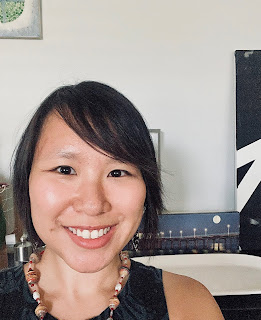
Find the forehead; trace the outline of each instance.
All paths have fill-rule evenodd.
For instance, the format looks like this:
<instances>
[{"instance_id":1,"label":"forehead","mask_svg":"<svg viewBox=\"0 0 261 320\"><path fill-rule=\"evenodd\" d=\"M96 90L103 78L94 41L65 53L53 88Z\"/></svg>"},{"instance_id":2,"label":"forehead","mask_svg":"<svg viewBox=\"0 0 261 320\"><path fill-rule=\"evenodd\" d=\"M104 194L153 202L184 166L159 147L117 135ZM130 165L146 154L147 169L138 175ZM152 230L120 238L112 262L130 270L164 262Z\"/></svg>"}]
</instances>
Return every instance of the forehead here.
<instances>
[{"instance_id":1,"label":"forehead","mask_svg":"<svg viewBox=\"0 0 261 320\"><path fill-rule=\"evenodd\" d=\"M40 158L43 160L55 157L56 158L61 158L74 159L83 157L85 158L97 153L101 156L105 157L112 160L116 160L114 156L109 155L106 151L104 151L97 146L93 146L85 141L72 129L69 126L62 118L59 114L51 113L46 119L43 125L39 139L36 148L34 156L34 161Z\"/></svg>"},{"instance_id":2,"label":"forehead","mask_svg":"<svg viewBox=\"0 0 261 320\"><path fill-rule=\"evenodd\" d=\"M79 145L79 143L86 145L88 144L82 140L66 123L59 115L55 113L51 113L44 122L38 142L36 148L35 155L44 150L49 150L47 149L53 148L59 145L71 145L71 150L75 146Z\"/></svg>"},{"instance_id":3,"label":"forehead","mask_svg":"<svg viewBox=\"0 0 261 320\"><path fill-rule=\"evenodd\" d=\"M75 135L75 137L79 137L78 136L67 124L61 117L59 114L53 112L49 115L48 116L44 122L43 125L40 136L39 141L42 140L42 141L49 138L57 138L61 137L61 138L65 137L69 135Z\"/></svg>"}]
</instances>

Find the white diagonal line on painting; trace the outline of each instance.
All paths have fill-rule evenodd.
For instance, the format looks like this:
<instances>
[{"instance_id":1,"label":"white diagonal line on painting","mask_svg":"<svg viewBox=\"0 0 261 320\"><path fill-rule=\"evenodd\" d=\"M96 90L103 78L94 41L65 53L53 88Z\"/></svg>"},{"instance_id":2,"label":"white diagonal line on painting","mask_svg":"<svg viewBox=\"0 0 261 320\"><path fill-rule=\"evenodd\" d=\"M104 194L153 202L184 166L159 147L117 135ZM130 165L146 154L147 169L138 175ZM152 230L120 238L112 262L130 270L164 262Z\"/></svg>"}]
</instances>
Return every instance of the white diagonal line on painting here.
<instances>
[{"instance_id":1,"label":"white diagonal line on painting","mask_svg":"<svg viewBox=\"0 0 261 320\"><path fill-rule=\"evenodd\" d=\"M237 169L248 163L254 160L253 164L247 172L237 188L237 211L241 211L244 207L259 184L261 180L261 139L260 139L242 148L237 151Z\"/></svg>"}]
</instances>

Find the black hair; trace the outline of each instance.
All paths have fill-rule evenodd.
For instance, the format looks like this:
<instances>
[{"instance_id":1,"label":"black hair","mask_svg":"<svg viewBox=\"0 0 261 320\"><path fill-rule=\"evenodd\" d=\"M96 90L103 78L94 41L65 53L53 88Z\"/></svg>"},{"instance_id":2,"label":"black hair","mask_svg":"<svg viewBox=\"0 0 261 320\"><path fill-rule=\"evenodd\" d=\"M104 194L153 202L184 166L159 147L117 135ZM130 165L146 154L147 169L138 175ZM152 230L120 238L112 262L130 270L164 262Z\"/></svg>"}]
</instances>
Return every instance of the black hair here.
<instances>
[{"instance_id":1,"label":"black hair","mask_svg":"<svg viewBox=\"0 0 261 320\"><path fill-rule=\"evenodd\" d=\"M146 186L146 197L145 204L146 208L143 218L143 242L146 246L146 241L153 242L156 237L158 226L158 216L163 210L161 179L158 166L155 156L155 152L149 131L141 115L131 102L116 90L104 84L92 81L85 81L76 85L64 86L59 88L49 95L41 104L34 114L23 134L16 150L13 168L13 182L14 206L24 224L30 240L34 245L42 246L44 244L37 234L32 223L29 193L29 178L36 148L44 124L47 118L51 113L56 112L77 135L93 147L101 150L115 158L132 164L139 168Z\"/></svg>"}]
</instances>

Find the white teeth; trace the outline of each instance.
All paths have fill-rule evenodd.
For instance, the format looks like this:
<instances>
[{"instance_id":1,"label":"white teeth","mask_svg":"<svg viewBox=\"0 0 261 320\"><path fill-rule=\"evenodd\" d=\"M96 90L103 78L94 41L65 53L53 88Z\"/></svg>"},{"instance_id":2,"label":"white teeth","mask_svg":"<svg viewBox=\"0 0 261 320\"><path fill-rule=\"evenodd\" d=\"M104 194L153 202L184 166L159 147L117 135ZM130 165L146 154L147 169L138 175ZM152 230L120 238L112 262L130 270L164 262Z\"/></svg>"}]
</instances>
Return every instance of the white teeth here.
<instances>
[{"instance_id":1,"label":"white teeth","mask_svg":"<svg viewBox=\"0 0 261 320\"><path fill-rule=\"evenodd\" d=\"M77 232L75 228L72 228L72 232L75 234L77 234Z\"/></svg>"},{"instance_id":2,"label":"white teeth","mask_svg":"<svg viewBox=\"0 0 261 320\"><path fill-rule=\"evenodd\" d=\"M104 234L106 234L110 231L110 227L108 227L104 229Z\"/></svg>"},{"instance_id":3,"label":"white teeth","mask_svg":"<svg viewBox=\"0 0 261 320\"><path fill-rule=\"evenodd\" d=\"M90 231L88 230L83 230L82 233L82 237L85 239L90 239Z\"/></svg>"},{"instance_id":4,"label":"white teeth","mask_svg":"<svg viewBox=\"0 0 261 320\"><path fill-rule=\"evenodd\" d=\"M91 233L91 239L95 239L99 237L99 233L98 230L93 230Z\"/></svg>"},{"instance_id":5,"label":"white teeth","mask_svg":"<svg viewBox=\"0 0 261 320\"><path fill-rule=\"evenodd\" d=\"M111 227L103 228L105 229L93 230L83 230L77 229L70 227L67 228L74 234L85 239L96 239L101 237L106 234L110 231Z\"/></svg>"}]
</instances>

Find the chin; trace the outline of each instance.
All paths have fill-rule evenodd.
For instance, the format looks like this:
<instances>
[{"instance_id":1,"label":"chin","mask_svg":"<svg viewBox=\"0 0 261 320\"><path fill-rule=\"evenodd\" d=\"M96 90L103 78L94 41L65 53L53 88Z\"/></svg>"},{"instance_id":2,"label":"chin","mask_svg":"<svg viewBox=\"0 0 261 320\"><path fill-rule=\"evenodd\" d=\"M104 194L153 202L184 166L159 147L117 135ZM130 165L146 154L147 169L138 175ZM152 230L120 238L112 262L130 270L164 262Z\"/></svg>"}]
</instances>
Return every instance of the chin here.
<instances>
[{"instance_id":1,"label":"chin","mask_svg":"<svg viewBox=\"0 0 261 320\"><path fill-rule=\"evenodd\" d=\"M63 258L64 262L72 269L80 273L94 273L99 271L105 268L113 259L106 259L103 254L98 254L98 252L90 252L90 253L82 255L76 256L72 255L68 256L66 254Z\"/></svg>"},{"instance_id":2,"label":"chin","mask_svg":"<svg viewBox=\"0 0 261 320\"><path fill-rule=\"evenodd\" d=\"M82 264L84 265L70 265L68 264L70 268L79 273L94 273L98 272L104 268L102 267L101 267L90 265Z\"/></svg>"}]
</instances>

